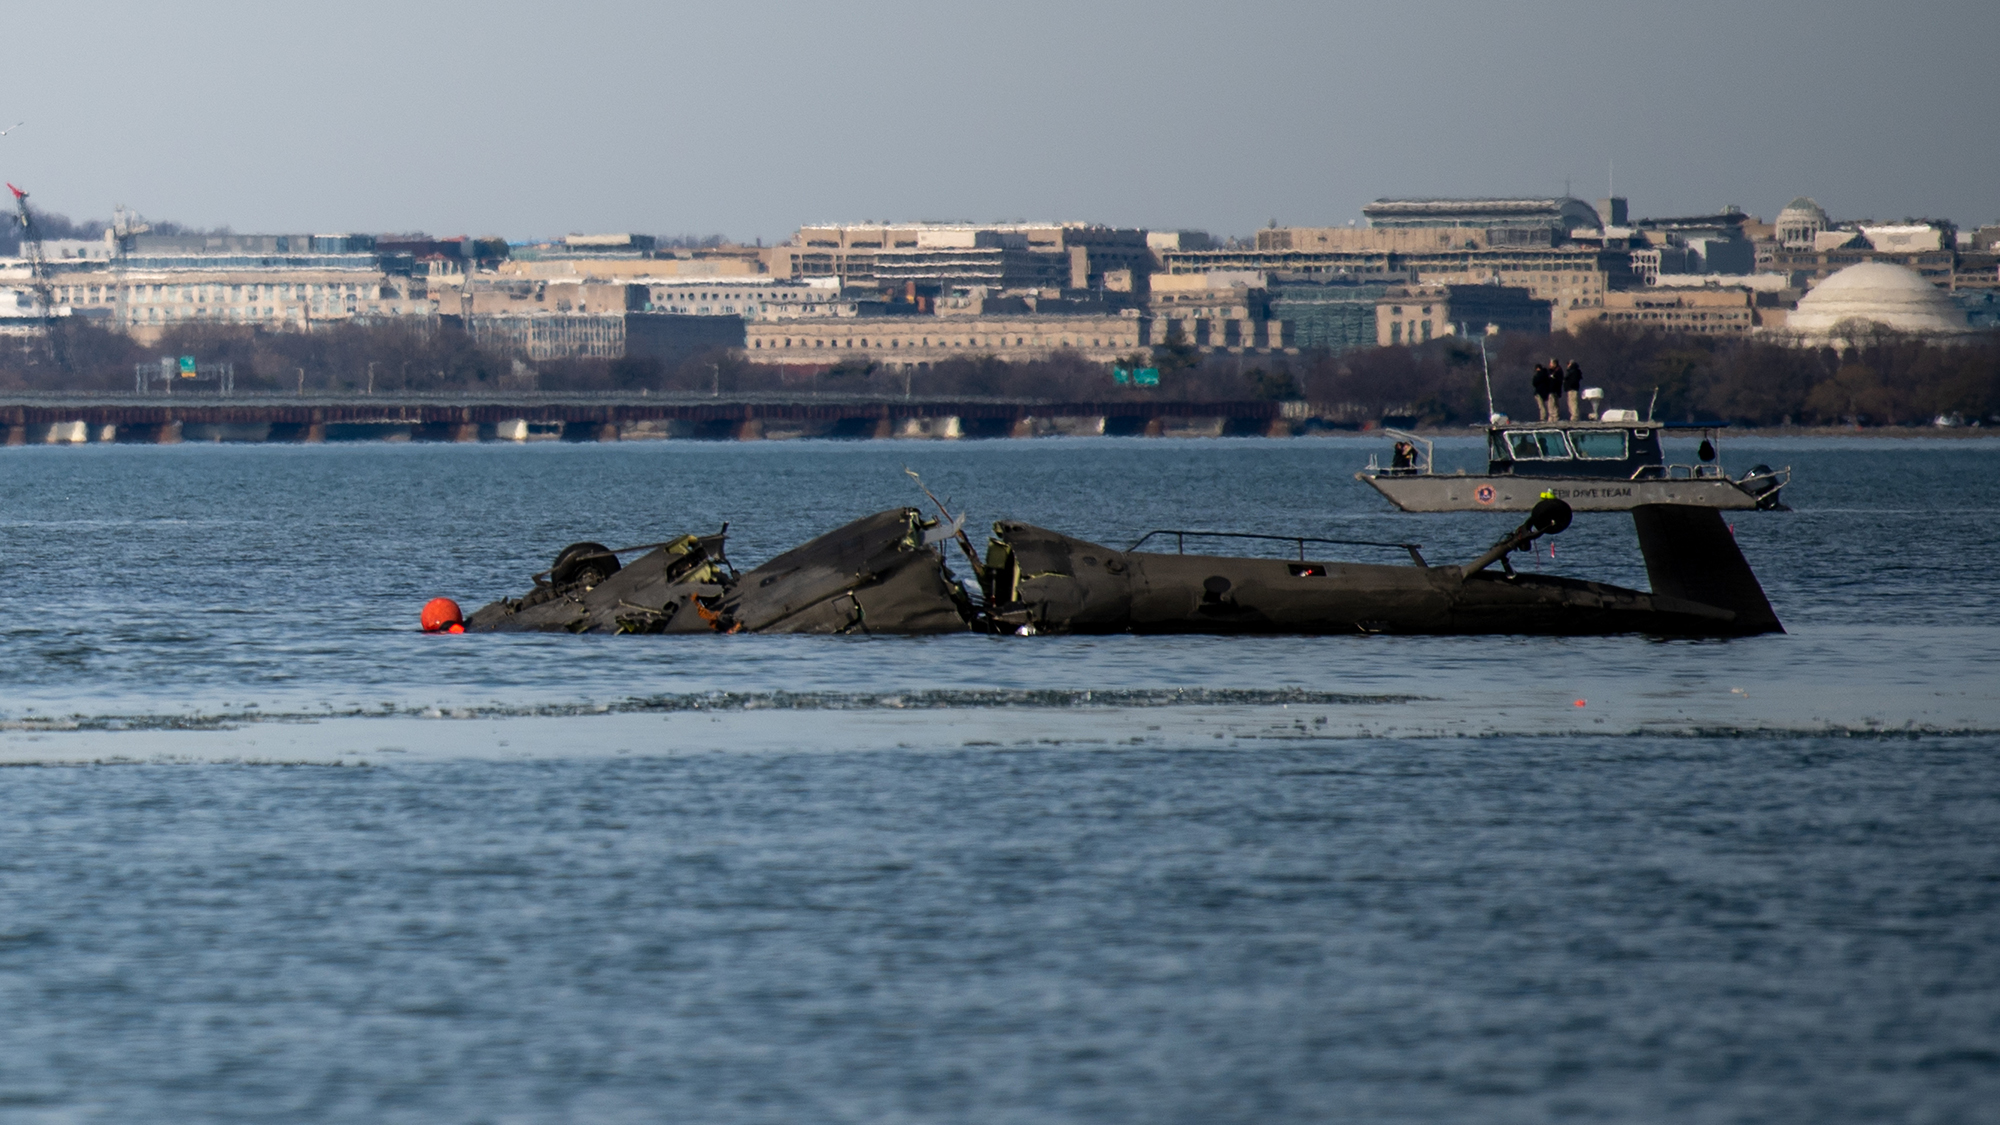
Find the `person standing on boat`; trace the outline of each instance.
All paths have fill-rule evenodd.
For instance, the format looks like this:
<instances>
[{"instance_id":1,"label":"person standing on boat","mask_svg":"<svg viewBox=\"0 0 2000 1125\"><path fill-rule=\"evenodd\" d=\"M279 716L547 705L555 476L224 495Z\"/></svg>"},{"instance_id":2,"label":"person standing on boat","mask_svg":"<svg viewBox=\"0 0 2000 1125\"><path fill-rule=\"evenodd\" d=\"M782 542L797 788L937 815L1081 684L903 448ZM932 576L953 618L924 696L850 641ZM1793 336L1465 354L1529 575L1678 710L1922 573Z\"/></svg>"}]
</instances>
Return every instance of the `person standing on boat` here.
<instances>
[{"instance_id":1,"label":"person standing on boat","mask_svg":"<svg viewBox=\"0 0 2000 1125\"><path fill-rule=\"evenodd\" d=\"M1579 363L1573 359L1569 364L1562 378L1562 387L1570 421L1574 422L1580 420L1580 394L1582 387L1583 374Z\"/></svg>"},{"instance_id":2,"label":"person standing on boat","mask_svg":"<svg viewBox=\"0 0 2000 1125\"><path fill-rule=\"evenodd\" d=\"M1546 422L1551 420L1550 411L1553 401L1551 385L1551 373L1548 367L1539 363L1535 366L1532 381L1532 386L1538 409L1538 420Z\"/></svg>"}]
</instances>

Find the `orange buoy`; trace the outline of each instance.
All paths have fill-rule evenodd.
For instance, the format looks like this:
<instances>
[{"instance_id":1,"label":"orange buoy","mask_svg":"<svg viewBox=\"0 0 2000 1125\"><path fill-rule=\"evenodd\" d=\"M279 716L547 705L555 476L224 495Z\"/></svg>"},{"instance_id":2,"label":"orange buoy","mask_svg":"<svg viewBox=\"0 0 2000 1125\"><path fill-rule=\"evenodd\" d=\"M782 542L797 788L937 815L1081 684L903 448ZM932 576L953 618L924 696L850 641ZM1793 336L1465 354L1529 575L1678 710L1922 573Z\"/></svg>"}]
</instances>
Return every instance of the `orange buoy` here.
<instances>
[{"instance_id":1,"label":"orange buoy","mask_svg":"<svg viewBox=\"0 0 2000 1125\"><path fill-rule=\"evenodd\" d=\"M427 633L437 633L441 632L460 633L464 631L461 609L456 602L448 598L439 597L430 600L423 608L421 616L422 630Z\"/></svg>"}]
</instances>

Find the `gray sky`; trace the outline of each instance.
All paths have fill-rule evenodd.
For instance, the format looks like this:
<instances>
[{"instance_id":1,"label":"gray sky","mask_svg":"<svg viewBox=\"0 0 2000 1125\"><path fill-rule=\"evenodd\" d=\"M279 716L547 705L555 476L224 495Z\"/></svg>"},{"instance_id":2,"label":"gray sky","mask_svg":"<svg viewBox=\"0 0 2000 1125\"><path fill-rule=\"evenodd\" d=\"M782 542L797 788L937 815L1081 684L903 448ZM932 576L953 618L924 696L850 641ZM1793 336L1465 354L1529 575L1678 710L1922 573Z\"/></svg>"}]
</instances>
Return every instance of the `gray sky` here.
<instances>
[{"instance_id":1,"label":"gray sky","mask_svg":"<svg viewBox=\"0 0 2000 1125\"><path fill-rule=\"evenodd\" d=\"M1017 2L995 5L749 1L696 5L566 2L259 4L57 4L0 2L0 124L29 123L0 141L0 176L25 186L41 206L82 220L124 203L152 217L252 231L418 230L527 237L578 231L628 230L784 239L802 222L873 219L1070 219L1243 234L1266 224L1339 225L1376 196L1558 193L1601 197L1610 163L1638 215L1702 213L1732 203L1769 220L1795 194L1813 194L1836 218L1934 216L1971 224L2000 220L2000 2L1649 3Z\"/></svg>"}]
</instances>

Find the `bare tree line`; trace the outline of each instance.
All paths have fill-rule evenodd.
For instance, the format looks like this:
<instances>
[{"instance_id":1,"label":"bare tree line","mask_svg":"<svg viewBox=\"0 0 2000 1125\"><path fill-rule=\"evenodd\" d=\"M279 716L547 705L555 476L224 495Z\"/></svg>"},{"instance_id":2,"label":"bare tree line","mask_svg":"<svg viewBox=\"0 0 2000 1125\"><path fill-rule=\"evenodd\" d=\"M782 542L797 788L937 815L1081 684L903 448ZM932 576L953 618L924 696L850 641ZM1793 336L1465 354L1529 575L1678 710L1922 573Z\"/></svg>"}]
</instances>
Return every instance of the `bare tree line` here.
<instances>
[{"instance_id":1,"label":"bare tree line","mask_svg":"<svg viewBox=\"0 0 2000 1125\"><path fill-rule=\"evenodd\" d=\"M1948 345L1886 331L1858 331L1838 347L1798 348L1755 339L1682 336L1601 326L1550 337L1489 337L1483 362L1478 341L1446 339L1419 346L1281 355L1204 355L1176 341L1127 357L1123 367L1156 366L1158 387L1118 383L1111 367L1070 352L1027 363L967 354L910 373L857 358L829 367L788 369L748 363L740 351L719 349L674 362L645 357L532 361L497 347L480 345L449 320L327 324L308 334L215 324L176 325L152 346L83 322L57 321L61 349L30 336L0 341L0 391L123 392L133 386L133 365L182 354L234 365L237 390L256 393L365 394L501 394L519 391L650 394L768 394L1012 398L1049 401L1108 401L1145 398L1191 401L1306 400L1322 415L1355 422L1391 417L1419 424L1462 425L1484 420L1489 366L1494 408L1515 417L1533 417L1529 371L1547 358L1581 363L1587 385L1604 387L1607 405L1647 409L1668 420L1722 420L1751 425L1921 425L1941 416L2000 424L2000 333Z\"/></svg>"}]
</instances>

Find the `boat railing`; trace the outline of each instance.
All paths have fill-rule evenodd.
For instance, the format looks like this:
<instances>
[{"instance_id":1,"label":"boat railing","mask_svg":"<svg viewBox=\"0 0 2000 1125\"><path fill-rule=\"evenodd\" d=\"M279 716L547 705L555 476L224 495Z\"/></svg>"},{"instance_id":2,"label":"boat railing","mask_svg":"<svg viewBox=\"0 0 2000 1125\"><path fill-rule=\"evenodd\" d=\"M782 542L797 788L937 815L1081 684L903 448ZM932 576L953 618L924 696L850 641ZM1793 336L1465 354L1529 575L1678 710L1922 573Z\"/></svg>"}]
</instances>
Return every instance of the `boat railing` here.
<instances>
[{"instance_id":1,"label":"boat railing","mask_svg":"<svg viewBox=\"0 0 2000 1125\"><path fill-rule=\"evenodd\" d=\"M1726 475L1719 463L1689 464L1670 463L1663 466L1665 480L1726 479Z\"/></svg>"},{"instance_id":2,"label":"boat railing","mask_svg":"<svg viewBox=\"0 0 2000 1125\"><path fill-rule=\"evenodd\" d=\"M1384 470L1379 464L1374 454L1370 455L1369 472L1405 476L1425 476L1434 475L1434 442L1404 430L1385 427L1383 433L1390 438L1409 442L1418 453L1417 463L1405 468L1390 467Z\"/></svg>"},{"instance_id":3,"label":"boat railing","mask_svg":"<svg viewBox=\"0 0 2000 1125\"><path fill-rule=\"evenodd\" d=\"M1185 554L1185 539L1189 537L1230 538L1266 540L1295 543L1298 561L1306 561L1304 547L1307 543L1404 549L1418 566L1428 566L1419 551L1421 543L1370 541L1238 532L1184 529L1155 529L1142 536L1125 549L1128 553L1137 551L1139 547L1156 536L1174 536L1176 540L1176 554Z\"/></svg>"}]
</instances>

